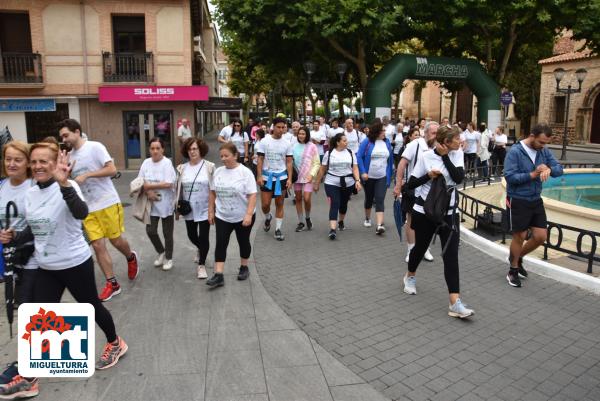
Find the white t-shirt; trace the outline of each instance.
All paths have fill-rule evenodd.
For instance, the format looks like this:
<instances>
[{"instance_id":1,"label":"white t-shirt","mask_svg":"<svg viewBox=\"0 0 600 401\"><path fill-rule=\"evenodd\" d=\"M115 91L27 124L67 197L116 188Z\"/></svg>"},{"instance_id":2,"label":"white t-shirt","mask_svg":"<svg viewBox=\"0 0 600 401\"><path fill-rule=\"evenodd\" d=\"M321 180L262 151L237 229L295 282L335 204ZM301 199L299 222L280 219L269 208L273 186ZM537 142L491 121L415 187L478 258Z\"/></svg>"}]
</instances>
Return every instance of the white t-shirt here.
<instances>
[{"instance_id":1,"label":"white t-shirt","mask_svg":"<svg viewBox=\"0 0 600 401\"><path fill-rule=\"evenodd\" d=\"M103 168L107 163L113 161L104 145L98 142L88 140L78 149L73 149L70 153L70 159L75 162L71 176L74 178L85 173L99 170ZM110 177L94 177L86 179L84 183L80 186L88 206L89 212L93 212L107 208L121 201Z\"/></svg>"},{"instance_id":2,"label":"white t-shirt","mask_svg":"<svg viewBox=\"0 0 600 401\"><path fill-rule=\"evenodd\" d=\"M371 156L369 168L368 173L369 178L376 179L386 177L387 173L387 169L388 159L390 156L389 151L385 142L385 141L377 139L375 142L373 150Z\"/></svg>"},{"instance_id":3,"label":"white t-shirt","mask_svg":"<svg viewBox=\"0 0 600 401\"><path fill-rule=\"evenodd\" d=\"M142 163L138 177L142 178L146 181L153 183L166 182L175 184L176 180L176 173L171 162L168 158L164 157L158 162L153 162L152 158L148 158ZM165 218L172 215L174 211L174 201L175 193L174 186L170 187L172 188L166 189L155 190L161 198L159 201L153 202L150 215L154 217L158 217Z\"/></svg>"},{"instance_id":4,"label":"white t-shirt","mask_svg":"<svg viewBox=\"0 0 600 401\"><path fill-rule=\"evenodd\" d=\"M384 126L386 139L387 138L390 142L390 144L393 140L393 137L396 131L396 129L394 125L393 124L389 124Z\"/></svg>"},{"instance_id":5,"label":"white t-shirt","mask_svg":"<svg viewBox=\"0 0 600 401\"><path fill-rule=\"evenodd\" d=\"M276 139L271 136L266 136L257 146L257 153L264 155L263 170L269 171L275 173L283 172L287 170L287 156L291 156L293 155L291 143L284 138ZM287 173L279 177L279 181L287 178ZM275 181L276 177L273 177L273 181Z\"/></svg>"},{"instance_id":6,"label":"white t-shirt","mask_svg":"<svg viewBox=\"0 0 600 401\"><path fill-rule=\"evenodd\" d=\"M34 255L40 267L49 270L62 270L80 265L92 256L90 248L84 238L82 228L82 221L75 218L72 214L63 198L59 185L56 181L48 187L43 189L36 185L28 189L25 202L25 217L34 235L35 251ZM81 199L85 200L77 183L71 180L69 181Z\"/></svg>"},{"instance_id":7,"label":"white t-shirt","mask_svg":"<svg viewBox=\"0 0 600 401\"><path fill-rule=\"evenodd\" d=\"M498 135L494 134L494 141L496 145L506 145L508 140L506 134L502 134Z\"/></svg>"},{"instance_id":8,"label":"white t-shirt","mask_svg":"<svg viewBox=\"0 0 600 401\"><path fill-rule=\"evenodd\" d=\"M478 131L474 131L470 132L468 130L466 131L465 132L465 139L466 143L465 146L464 153L469 154L478 152L477 151L477 142L481 142L481 135Z\"/></svg>"},{"instance_id":9,"label":"white t-shirt","mask_svg":"<svg viewBox=\"0 0 600 401\"><path fill-rule=\"evenodd\" d=\"M194 165L186 162L183 166L183 170L181 176L181 199L189 200L193 211L187 215L183 216L185 220L192 220L196 222L208 220L209 176L207 167L204 160Z\"/></svg>"},{"instance_id":10,"label":"white t-shirt","mask_svg":"<svg viewBox=\"0 0 600 401\"><path fill-rule=\"evenodd\" d=\"M328 165L328 169L325 178L324 183L330 185L341 186L340 179L339 177L345 177L346 186L349 187L354 185L355 181L353 177L346 177L353 174L353 166L356 162L356 155L345 149L341 151L334 149L327 152L324 156L322 161L322 165Z\"/></svg>"},{"instance_id":11,"label":"white t-shirt","mask_svg":"<svg viewBox=\"0 0 600 401\"><path fill-rule=\"evenodd\" d=\"M252 172L246 167L241 164L234 168L229 169L224 166L216 169L210 189L216 192L216 205L215 216L221 220L231 223L237 223L243 220L247 210L248 204L248 195L253 194L257 192L256 184Z\"/></svg>"},{"instance_id":12,"label":"white t-shirt","mask_svg":"<svg viewBox=\"0 0 600 401\"><path fill-rule=\"evenodd\" d=\"M344 133L345 130L341 127L336 127L338 128L329 128L327 131L327 138L330 139L339 133Z\"/></svg>"},{"instance_id":13,"label":"white t-shirt","mask_svg":"<svg viewBox=\"0 0 600 401\"><path fill-rule=\"evenodd\" d=\"M404 140L401 132L397 132L395 140L395 144L393 148L393 153L397 155L398 154L399 154L403 146L403 140Z\"/></svg>"},{"instance_id":14,"label":"white t-shirt","mask_svg":"<svg viewBox=\"0 0 600 401\"><path fill-rule=\"evenodd\" d=\"M24 182L17 186L11 185L9 177L0 181L0 220L4 226L6 219L6 206L9 201L13 201L16 205L17 209L17 217L13 217L11 209L10 226L17 232L22 232L27 226L27 222L25 219L25 200L28 189L32 187L32 180L28 178ZM38 268L38 264L33 254L32 256L24 267L26 269L34 269Z\"/></svg>"},{"instance_id":15,"label":"white t-shirt","mask_svg":"<svg viewBox=\"0 0 600 401\"><path fill-rule=\"evenodd\" d=\"M354 130L350 131L352 132L344 131L344 133L348 141L347 147L352 150L355 154L358 152L359 146L363 138L358 131Z\"/></svg>"},{"instance_id":16,"label":"white t-shirt","mask_svg":"<svg viewBox=\"0 0 600 401\"><path fill-rule=\"evenodd\" d=\"M224 128L220 131L219 136L223 137L226 141L229 141L229 139L233 131L233 127L230 125L226 125L228 126L222 127Z\"/></svg>"},{"instance_id":17,"label":"white t-shirt","mask_svg":"<svg viewBox=\"0 0 600 401\"><path fill-rule=\"evenodd\" d=\"M238 151L239 156L245 156L245 148L244 144L249 142L249 138L247 133L242 131L241 135L238 131L234 133L233 132L229 138L229 141L233 143L236 147Z\"/></svg>"},{"instance_id":18,"label":"white t-shirt","mask_svg":"<svg viewBox=\"0 0 600 401\"><path fill-rule=\"evenodd\" d=\"M402 158L404 158L408 160L407 170L405 174L406 179L405 177L406 183L411 176L415 163L412 161L414 160L418 149L417 163L422 153L428 150L429 148L424 138L419 137L415 140L411 141L406 147L402 154Z\"/></svg>"},{"instance_id":19,"label":"white t-shirt","mask_svg":"<svg viewBox=\"0 0 600 401\"><path fill-rule=\"evenodd\" d=\"M293 145L297 142L297 138L294 136L293 132L289 132L289 131L282 135L282 138L286 140L292 145Z\"/></svg>"},{"instance_id":20,"label":"white t-shirt","mask_svg":"<svg viewBox=\"0 0 600 401\"><path fill-rule=\"evenodd\" d=\"M324 135L323 137L323 133L321 130L317 131L312 130L310 133L311 140L313 140L319 142L327 139ZM324 153L324 145L319 143L316 144L319 154L319 155L323 155Z\"/></svg>"},{"instance_id":21,"label":"white t-shirt","mask_svg":"<svg viewBox=\"0 0 600 401\"><path fill-rule=\"evenodd\" d=\"M184 139L190 138L192 136L190 127L186 127L182 124L178 129L178 137L182 137Z\"/></svg>"},{"instance_id":22,"label":"white t-shirt","mask_svg":"<svg viewBox=\"0 0 600 401\"><path fill-rule=\"evenodd\" d=\"M426 174L432 170L439 170L443 175L446 181L448 187L456 185L444 164L441 156L437 155L434 150L428 150L420 156L412 173L412 176L419 178ZM448 155L451 161L457 168L462 167L464 168L464 155L461 149L454 151L450 151ZM431 187L431 179L421 186L416 188L415 193L415 197L420 197L425 200L426 200ZM415 203L414 210L424 214L424 207ZM456 201L456 191L452 191L450 205L454 205ZM451 215L453 211L451 207L447 215Z\"/></svg>"},{"instance_id":23,"label":"white t-shirt","mask_svg":"<svg viewBox=\"0 0 600 401\"><path fill-rule=\"evenodd\" d=\"M537 150L534 149L527 145L523 142L521 142L521 143L526 151L533 164L535 165L535 161L537 154Z\"/></svg>"}]
</instances>

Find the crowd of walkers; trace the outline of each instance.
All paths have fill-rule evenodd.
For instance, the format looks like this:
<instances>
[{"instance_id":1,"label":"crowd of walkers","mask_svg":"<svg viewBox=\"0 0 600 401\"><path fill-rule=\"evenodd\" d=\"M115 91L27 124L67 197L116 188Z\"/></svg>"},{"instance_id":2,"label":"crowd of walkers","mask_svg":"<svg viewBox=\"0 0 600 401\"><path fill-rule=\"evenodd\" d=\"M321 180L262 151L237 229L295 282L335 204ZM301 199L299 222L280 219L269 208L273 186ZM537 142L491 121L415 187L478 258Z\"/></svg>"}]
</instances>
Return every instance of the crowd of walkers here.
<instances>
[{"instance_id":1,"label":"crowd of walkers","mask_svg":"<svg viewBox=\"0 0 600 401\"><path fill-rule=\"evenodd\" d=\"M265 233L270 231L274 222L274 239L284 241L283 227L286 196L294 202L298 220L295 232L312 231L312 195L323 183L328 203L328 238L333 241L347 228L345 221L351 197L364 189L364 228L375 226L375 235L385 234L385 198L389 188L401 202L407 248L403 292L416 296L416 272L422 261L434 261L429 247L436 235L440 238L445 279L449 295L448 316L466 318L475 313L460 300L458 186L469 175L483 177L505 171L507 183L507 206L514 230L509 259L508 284L518 288L526 274L521 258L541 244L546 235L545 213L539 194L543 180L562 174L562 168L545 147L552 133L546 125L535 126L530 135L507 153L507 138L500 126L492 133L484 125L467 124L419 120L391 122L387 116L368 126L361 121L315 120L310 128L279 116L270 121L252 122L245 126L236 118L218 134L220 166L206 159L208 143L192 135L181 135L180 149L184 162L176 167L165 155L165 144L160 137L149 140L150 157L144 160L129 189L137 197L133 216L144 223L156 256L152 265L167 272L174 267L173 253L175 220L184 219L188 239L194 247L195 275L213 289L225 285L223 273L231 234L235 232L241 258L237 280L248 280L252 248L250 237L256 218L256 205L259 197ZM4 180L0 181L0 219L10 200L16 203L19 213L12 227L0 230L0 243L32 244L34 252L21 267L17 302L59 302L66 288L77 301L94 305L96 321L108 339L96 368L105 369L114 366L129 348L117 332L112 316L103 303L122 292L107 246L107 239L123 256L129 281L137 279L140 269L138 256L124 236L124 211L111 178L118 172L104 144L87 139L78 121L69 118L59 123L57 132L67 150L61 151L55 138L30 145L15 140L2 148ZM0 377L0 399L38 395L39 379L20 377L15 362ZM207 266L211 225L215 228L213 275L209 278ZM100 295L96 283L90 244L105 279ZM441 209L431 200L444 199ZM157 231L161 222L162 240Z\"/></svg>"}]
</instances>

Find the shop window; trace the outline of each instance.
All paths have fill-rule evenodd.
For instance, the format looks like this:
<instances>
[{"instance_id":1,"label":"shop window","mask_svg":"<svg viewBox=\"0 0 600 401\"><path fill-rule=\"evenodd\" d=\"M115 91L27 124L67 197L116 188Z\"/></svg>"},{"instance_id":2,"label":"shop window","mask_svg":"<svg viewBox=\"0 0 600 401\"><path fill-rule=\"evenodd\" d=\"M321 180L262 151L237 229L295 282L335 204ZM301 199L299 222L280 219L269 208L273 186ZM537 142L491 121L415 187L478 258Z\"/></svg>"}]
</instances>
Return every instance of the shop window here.
<instances>
[{"instance_id":1,"label":"shop window","mask_svg":"<svg viewBox=\"0 0 600 401\"><path fill-rule=\"evenodd\" d=\"M58 133L57 124L64 119L69 118L68 103L56 103L56 111L50 112L25 112L27 139L29 143L33 143L38 142L49 136L55 137L60 142Z\"/></svg>"},{"instance_id":2,"label":"shop window","mask_svg":"<svg viewBox=\"0 0 600 401\"><path fill-rule=\"evenodd\" d=\"M554 99L554 122L557 123L564 123L565 112L566 102L566 97L564 96L555 96Z\"/></svg>"}]
</instances>

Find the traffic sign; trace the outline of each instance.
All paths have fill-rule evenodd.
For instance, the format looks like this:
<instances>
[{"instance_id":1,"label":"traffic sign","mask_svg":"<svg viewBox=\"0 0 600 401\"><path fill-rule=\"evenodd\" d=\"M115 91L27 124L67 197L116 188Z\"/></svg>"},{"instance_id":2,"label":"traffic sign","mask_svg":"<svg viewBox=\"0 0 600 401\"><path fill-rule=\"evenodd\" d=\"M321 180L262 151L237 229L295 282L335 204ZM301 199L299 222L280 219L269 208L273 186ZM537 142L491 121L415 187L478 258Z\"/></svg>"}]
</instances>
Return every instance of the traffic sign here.
<instances>
[{"instance_id":1,"label":"traffic sign","mask_svg":"<svg viewBox=\"0 0 600 401\"><path fill-rule=\"evenodd\" d=\"M500 102L504 105L506 106L511 104L513 99L512 93L507 91L506 92L502 92L500 96Z\"/></svg>"}]
</instances>

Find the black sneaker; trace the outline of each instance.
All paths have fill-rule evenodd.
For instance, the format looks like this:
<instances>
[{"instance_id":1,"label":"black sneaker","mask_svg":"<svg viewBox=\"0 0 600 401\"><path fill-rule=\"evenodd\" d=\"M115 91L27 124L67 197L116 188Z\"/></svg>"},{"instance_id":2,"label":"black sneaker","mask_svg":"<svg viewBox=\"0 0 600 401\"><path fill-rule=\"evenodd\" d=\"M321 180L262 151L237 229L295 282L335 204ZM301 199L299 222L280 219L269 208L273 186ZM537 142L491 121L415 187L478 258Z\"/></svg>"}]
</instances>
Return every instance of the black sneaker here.
<instances>
[{"instance_id":1,"label":"black sneaker","mask_svg":"<svg viewBox=\"0 0 600 401\"><path fill-rule=\"evenodd\" d=\"M215 273L211 278L206 281L206 285L207 285L212 288L219 287L224 285L224 277L222 273Z\"/></svg>"},{"instance_id":2,"label":"black sneaker","mask_svg":"<svg viewBox=\"0 0 600 401\"><path fill-rule=\"evenodd\" d=\"M248 266L241 265L239 271L237 278L238 280L242 281L248 279L250 272L249 274L249 270Z\"/></svg>"},{"instance_id":3,"label":"black sneaker","mask_svg":"<svg viewBox=\"0 0 600 401\"><path fill-rule=\"evenodd\" d=\"M305 224L301 222L299 223L298 224L295 230L297 232L305 231L304 230Z\"/></svg>"},{"instance_id":4,"label":"black sneaker","mask_svg":"<svg viewBox=\"0 0 600 401\"><path fill-rule=\"evenodd\" d=\"M313 224L312 226L312 222L310 218L306 218L306 226L308 231L312 230Z\"/></svg>"},{"instance_id":5,"label":"black sneaker","mask_svg":"<svg viewBox=\"0 0 600 401\"><path fill-rule=\"evenodd\" d=\"M275 239L279 241L283 241L284 240L284 236L281 231L280 229L276 229L274 236Z\"/></svg>"},{"instance_id":6,"label":"black sneaker","mask_svg":"<svg viewBox=\"0 0 600 401\"><path fill-rule=\"evenodd\" d=\"M344 231L345 229L344 221L339 221L338 224L338 228L340 231Z\"/></svg>"},{"instance_id":7,"label":"black sneaker","mask_svg":"<svg viewBox=\"0 0 600 401\"><path fill-rule=\"evenodd\" d=\"M517 269L510 269L506 277L507 280L509 285L515 287L521 287L521 282L519 278L519 276L517 272L512 271Z\"/></svg>"},{"instance_id":8,"label":"black sneaker","mask_svg":"<svg viewBox=\"0 0 600 401\"><path fill-rule=\"evenodd\" d=\"M268 217L270 218L265 218L265 220L263 228L264 231L267 232L270 230L271 226L271 224L272 216Z\"/></svg>"},{"instance_id":9,"label":"black sneaker","mask_svg":"<svg viewBox=\"0 0 600 401\"><path fill-rule=\"evenodd\" d=\"M518 265L518 274L520 278L527 278L528 276L528 272L524 269L523 264L523 258L519 256ZM511 254L509 253L508 261L509 263L509 267L513 268L512 267L512 262L513 258Z\"/></svg>"},{"instance_id":10,"label":"black sneaker","mask_svg":"<svg viewBox=\"0 0 600 401\"><path fill-rule=\"evenodd\" d=\"M334 229L330 229L328 236L330 240L335 240L337 236L336 231Z\"/></svg>"}]
</instances>

